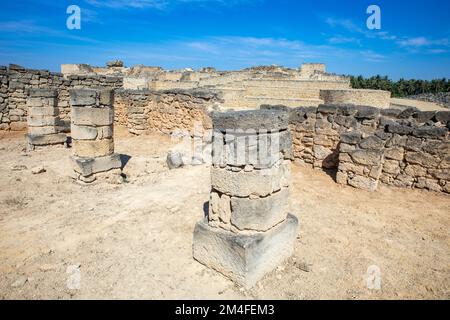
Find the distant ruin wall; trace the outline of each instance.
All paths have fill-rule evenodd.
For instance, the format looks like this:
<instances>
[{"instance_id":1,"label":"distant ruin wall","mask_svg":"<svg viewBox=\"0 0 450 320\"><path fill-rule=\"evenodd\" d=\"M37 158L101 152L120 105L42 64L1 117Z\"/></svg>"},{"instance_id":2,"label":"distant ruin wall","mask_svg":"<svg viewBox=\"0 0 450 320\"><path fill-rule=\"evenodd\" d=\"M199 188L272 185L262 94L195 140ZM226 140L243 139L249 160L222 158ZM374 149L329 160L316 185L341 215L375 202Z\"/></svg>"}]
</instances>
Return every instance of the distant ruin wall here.
<instances>
[{"instance_id":1,"label":"distant ruin wall","mask_svg":"<svg viewBox=\"0 0 450 320\"><path fill-rule=\"evenodd\" d=\"M343 90L342 88L338 90L322 89L320 91L320 99L322 99L325 104L349 104L370 106L380 108L389 108L390 104L391 92L387 91L377 90L353 89L349 89Z\"/></svg>"},{"instance_id":2,"label":"distant ruin wall","mask_svg":"<svg viewBox=\"0 0 450 320\"><path fill-rule=\"evenodd\" d=\"M200 123L204 129L211 129L211 120L208 114L208 110L212 108L218 99L216 95L212 93L189 90L156 91L144 90L117 90L115 103L116 117L116 122L127 127L130 132L136 134L141 134L149 132L158 132L167 134L171 134L176 130L186 130L192 133L195 124Z\"/></svg>"},{"instance_id":3,"label":"distant ruin wall","mask_svg":"<svg viewBox=\"0 0 450 320\"><path fill-rule=\"evenodd\" d=\"M121 88L123 85L123 79L119 77L112 77L96 75L88 75L84 76L78 75L72 75L65 78L61 73L55 73L44 70L38 70L28 69L15 65L10 65L9 68L4 67L0 67L0 78L1 82L0 95L0 106L1 118L0 129L7 130L26 130L27 110L26 102L29 89L36 89L41 88L56 89L58 92L58 107L60 111L60 119L64 121L68 121L70 116L69 95L69 89L86 87L91 88ZM4 92L7 89L6 98Z\"/></svg>"},{"instance_id":4,"label":"distant ruin wall","mask_svg":"<svg viewBox=\"0 0 450 320\"><path fill-rule=\"evenodd\" d=\"M290 110L290 123L293 139L293 154L296 161L303 164L322 169L338 169L337 182L372 191L376 189L378 182L399 187L418 188L450 193L450 143L448 136L450 125L450 111L424 112L411 108L403 111L398 109L381 109L365 106L343 105L321 105L317 108L296 108Z\"/></svg>"}]
</instances>

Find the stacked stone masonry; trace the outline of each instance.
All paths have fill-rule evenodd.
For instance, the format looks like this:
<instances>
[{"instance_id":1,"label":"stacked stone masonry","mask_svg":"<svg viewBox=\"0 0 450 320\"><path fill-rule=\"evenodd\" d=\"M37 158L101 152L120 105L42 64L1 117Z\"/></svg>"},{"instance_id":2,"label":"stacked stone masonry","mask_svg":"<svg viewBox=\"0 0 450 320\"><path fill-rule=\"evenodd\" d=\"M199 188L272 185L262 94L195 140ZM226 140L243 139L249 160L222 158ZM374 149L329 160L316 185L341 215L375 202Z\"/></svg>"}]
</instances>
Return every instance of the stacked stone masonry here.
<instances>
[{"instance_id":1,"label":"stacked stone masonry","mask_svg":"<svg viewBox=\"0 0 450 320\"><path fill-rule=\"evenodd\" d=\"M297 162L318 168L331 169L338 169L336 182L368 190L375 190L380 182L389 185L405 188L417 188L450 193L450 143L448 139L450 124L450 111L420 111L414 108L404 110L396 109L380 109L366 106L344 105L321 105L317 108L295 108L290 111L290 125L293 137L293 156Z\"/></svg>"},{"instance_id":2,"label":"stacked stone masonry","mask_svg":"<svg viewBox=\"0 0 450 320\"><path fill-rule=\"evenodd\" d=\"M39 89L37 88L55 89L58 93L57 105L59 110L59 115L61 122L58 124L61 131L67 130L70 118L69 90L73 88L81 88L85 87L120 88L123 86L123 78L114 76L90 75L72 75L65 77L60 73L56 73L43 70L34 70L11 64L8 68L0 66L0 130L25 130L27 126L27 105L26 103L29 89Z\"/></svg>"},{"instance_id":3,"label":"stacked stone masonry","mask_svg":"<svg viewBox=\"0 0 450 320\"><path fill-rule=\"evenodd\" d=\"M192 133L195 124L199 123L206 129L211 129L211 120L207 112L220 100L214 92L207 91L185 90L175 90L159 92L147 90L117 90L115 107L116 109L116 123L126 126L131 133L140 134L147 132L158 132L167 134L171 134L176 130L186 130Z\"/></svg>"},{"instance_id":4,"label":"stacked stone masonry","mask_svg":"<svg viewBox=\"0 0 450 320\"><path fill-rule=\"evenodd\" d=\"M212 187L208 213L205 220L197 224L194 235L194 256L197 260L227 276L245 287L251 287L268 272L275 268L292 254L294 241L297 235L298 220L288 213L289 188L290 184L290 158L292 145L288 128L288 113L284 111L261 110L221 113L212 113L214 131L213 131L211 179Z\"/></svg>"},{"instance_id":5,"label":"stacked stone masonry","mask_svg":"<svg viewBox=\"0 0 450 320\"><path fill-rule=\"evenodd\" d=\"M60 133L58 128L59 120L59 111L57 105L57 91L53 89L30 89L27 101L28 111L27 122L28 126L27 143L27 150L31 151L38 147L50 145L65 145L67 138L65 133Z\"/></svg>"},{"instance_id":6,"label":"stacked stone masonry","mask_svg":"<svg viewBox=\"0 0 450 320\"><path fill-rule=\"evenodd\" d=\"M113 136L114 112L114 92L109 89L70 89L71 119L71 129L73 156L72 157L76 179L87 183L95 181L98 174L114 170L114 173L120 174L121 162L120 155L114 153L114 140Z\"/></svg>"}]
</instances>

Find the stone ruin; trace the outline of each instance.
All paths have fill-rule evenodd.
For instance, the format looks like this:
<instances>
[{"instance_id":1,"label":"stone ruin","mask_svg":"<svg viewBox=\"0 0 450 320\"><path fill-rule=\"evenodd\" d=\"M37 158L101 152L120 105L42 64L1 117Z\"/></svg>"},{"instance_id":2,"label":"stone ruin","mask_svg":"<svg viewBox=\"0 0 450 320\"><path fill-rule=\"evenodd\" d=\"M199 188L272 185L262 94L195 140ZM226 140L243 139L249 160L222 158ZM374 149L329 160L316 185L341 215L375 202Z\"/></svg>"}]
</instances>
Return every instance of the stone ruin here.
<instances>
[{"instance_id":1,"label":"stone ruin","mask_svg":"<svg viewBox=\"0 0 450 320\"><path fill-rule=\"evenodd\" d=\"M59 118L59 111L57 105L57 91L50 89L31 89L27 98L28 114L27 122L28 124L28 133L26 137L27 143L27 150L29 151L33 150L37 147L41 147L51 145L65 145L67 141L67 137L65 133L60 133L58 128Z\"/></svg>"},{"instance_id":2,"label":"stone ruin","mask_svg":"<svg viewBox=\"0 0 450 320\"><path fill-rule=\"evenodd\" d=\"M186 163L181 157L171 159L175 168L184 163L201 164L208 162L201 158L210 150L201 143L211 144L212 154L210 203L204 219L197 224L194 233L194 258L246 287L251 287L262 277L291 255L298 230L298 220L289 214L288 205L291 162L321 170L330 170L337 183L373 192L381 184L403 188L415 188L450 193L450 144L449 139L450 111L423 111L413 108L400 109L391 107L389 92L374 90L351 90L347 78L326 73L323 64L306 64L299 70L276 67L251 68L235 72L221 72L214 69L170 71L155 67L126 68L120 61L112 61L106 69L82 65L62 68L68 72L61 74L28 69L15 65L0 68L0 130L29 130L26 139L28 151L45 146L66 144L72 147L73 178L82 184L104 179L120 179L122 166L120 155L114 153L114 124L125 126L131 134L140 135L152 132L170 134L180 130L193 140L194 156ZM197 126L203 131L213 130L211 136L199 137Z\"/></svg>"},{"instance_id":3,"label":"stone ruin","mask_svg":"<svg viewBox=\"0 0 450 320\"><path fill-rule=\"evenodd\" d=\"M89 183L95 181L98 176L102 176L106 173L118 177L121 173L121 162L120 155L114 153L114 139L113 135L114 117L114 91L107 89L100 90L96 89L72 89L70 92L70 101L72 113L71 127L72 145L73 154L72 159L74 171L74 178L78 181Z\"/></svg>"},{"instance_id":4,"label":"stone ruin","mask_svg":"<svg viewBox=\"0 0 450 320\"><path fill-rule=\"evenodd\" d=\"M288 203L289 195L291 142L288 127L288 113L284 111L262 110L220 113L213 114L213 133L211 179L212 187L208 213L204 219L197 224L194 233L194 258L203 264L218 271L245 287L250 288L267 273L274 269L293 253L294 242L297 236L298 228L298 219L289 214Z\"/></svg>"}]
</instances>

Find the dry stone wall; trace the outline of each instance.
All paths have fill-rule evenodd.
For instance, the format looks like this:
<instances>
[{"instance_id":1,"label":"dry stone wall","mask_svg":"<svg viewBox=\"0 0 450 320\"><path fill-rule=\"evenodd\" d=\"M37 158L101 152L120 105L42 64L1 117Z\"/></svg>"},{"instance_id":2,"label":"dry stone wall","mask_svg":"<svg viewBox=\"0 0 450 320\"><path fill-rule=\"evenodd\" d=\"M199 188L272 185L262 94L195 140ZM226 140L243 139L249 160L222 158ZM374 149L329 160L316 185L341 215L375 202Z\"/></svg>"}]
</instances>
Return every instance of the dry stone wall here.
<instances>
[{"instance_id":1,"label":"dry stone wall","mask_svg":"<svg viewBox=\"0 0 450 320\"><path fill-rule=\"evenodd\" d=\"M0 67L0 79L1 83L0 94L0 110L1 118L0 129L7 130L24 130L27 126L27 107L26 103L28 95L30 89L36 89L40 88L57 90L58 94L58 101L59 117L63 122L59 125L67 128L70 116L69 90L75 88L91 87L110 88L121 88L124 80L120 77L113 77L97 75L71 75L66 78L60 73L55 73L44 70L39 70L27 69L20 66L11 64L8 68L4 67ZM7 87L6 97L4 92Z\"/></svg>"},{"instance_id":2,"label":"dry stone wall","mask_svg":"<svg viewBox=\"0 0 450 320\"><path fill-rule=\"evenodd\" d=\"M317 168L338 169L336 182L372 191L376 189L379 183L408 188L418 188L449 193L450 185L449 174L450 170L450 143L448 139L450 124L450 111L428 111L424 112L411 108L405 110L395 109L380 109L372 107L349 105L321 105L317 108L295 108L290 111L290 123L293 139L293 156L296 161ZM278 108L273 106L262 106L262 108Z\"/></svg>"},{"instance_id":3,"label":"dry stone wall","mask_svg":"<svg viewBox=\"0 0 450 320\"><path fill-rule=\"evenodd\" d=\"M208 110L212 108L218 100L217 94L210 92L187 90L154 91L146 90L118 90L116 93L116 100L115 104L116 112L116 123L127 126L130 132L136 134L142 134L148 132L158 132L167 134L171 134L176 130L185 130L192 133L195 123L201 123L204 129L211 129L211 120L208 114Z\"/></svg>"}]
</instances>

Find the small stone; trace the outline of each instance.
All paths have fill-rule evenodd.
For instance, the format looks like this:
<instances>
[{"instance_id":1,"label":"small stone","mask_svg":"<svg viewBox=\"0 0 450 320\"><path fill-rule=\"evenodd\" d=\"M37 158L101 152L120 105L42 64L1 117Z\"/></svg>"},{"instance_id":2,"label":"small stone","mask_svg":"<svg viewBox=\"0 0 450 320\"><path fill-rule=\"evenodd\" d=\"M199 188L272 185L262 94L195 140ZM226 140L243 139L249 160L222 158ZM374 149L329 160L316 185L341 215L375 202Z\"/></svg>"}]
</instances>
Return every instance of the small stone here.
<instances>
[{"instance_id":1,"label":"small stone","mask_svg":"<svg viewBox=\"0 0 450 320\"><path fill-rule=\"evenodd\" d=\"M26 284L27 281L28 283L28 278L24 276L22 277L21 277L15 281L15 282L11 284L11 287L16 288L21 287Z\"/></svg>"},{"instance_id":2,"label":"small stone","mask_svg":"<svg viewBox=\"0 0 450 320\"><path fill-rule=\"evenodd\" d=\"M14 171L22 171L27 169L27 166L23 165L16 165L12 167L11 170Z\"/></svg>"},{"instance_id":3,"label":"small stone","mask_svg":"<svg viewBox=\"0 0 450 320\"><path fill-rule=\"evenodd\" d=\"M179 168L183 166L183 156L181 152L169 152L169 153L167 156L167 164L170 169L174 169Z\"/></svg>"},{"instance_id":4,"label":"small stone","mask_svg":"<svg viewBox=\"0 0 450 320\"><path fill-rule=\"evenodd\" d=\"M40 165L42 166L38 166L31 169L32 174L39 174L44 173L46 172L46 168L45 170L44 166Z\"/></svg>"}]
</instances>

